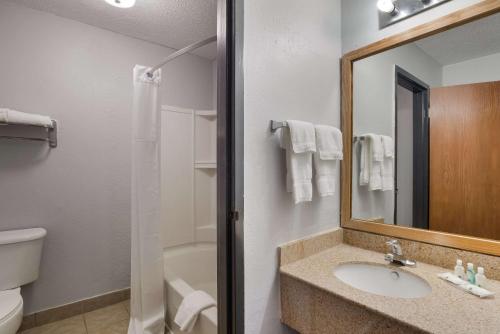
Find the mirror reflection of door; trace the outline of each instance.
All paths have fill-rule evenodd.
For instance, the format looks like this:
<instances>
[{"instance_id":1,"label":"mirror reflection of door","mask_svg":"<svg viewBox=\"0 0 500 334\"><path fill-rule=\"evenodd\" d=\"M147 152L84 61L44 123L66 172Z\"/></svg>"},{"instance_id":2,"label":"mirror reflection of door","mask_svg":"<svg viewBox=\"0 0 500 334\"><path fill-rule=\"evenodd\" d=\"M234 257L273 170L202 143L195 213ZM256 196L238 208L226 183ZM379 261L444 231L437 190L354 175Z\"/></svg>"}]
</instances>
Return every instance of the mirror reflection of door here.
<instances>
[{"instance_id":1,"label":"mirror reflection of door","mask_svg":"<svg viewBox=\"0 0 500 334\"><path fill-rule=\"evenodd\" d=\"M428 229L429 193L429 121L428 113L429 91L428 85L400 67L396 65L396 111L395 115L396 131L396 162L395 185L396 183L394 214L396 225Z\"/></svg>"},{"instance_id":2,"label":"mirror reflection of door","mask_svg":"<svg viewBox=\"0 0 500 334\"><path fill-rule=\"evenodd\" d=\"M356 60L352 67L352 145L351 214L352 220L367 223L376 223L443 232L500 241L500 12L469 23ZM384 155L383 163L380 167L380 141L378 137L382 140ZM377 187L380 179L394 186L389 188Z\"/></svg>"},{"instance_id":3,"label":"mirror reflection of door","mask_svg":"<svg viewBox=\"0 0 500 334\"><path fill-rule=\"evenodd\" d=\"M430 172L430 228L434 230L500 240L500 81L431 88Z\"/></svg>"}]
</instances>

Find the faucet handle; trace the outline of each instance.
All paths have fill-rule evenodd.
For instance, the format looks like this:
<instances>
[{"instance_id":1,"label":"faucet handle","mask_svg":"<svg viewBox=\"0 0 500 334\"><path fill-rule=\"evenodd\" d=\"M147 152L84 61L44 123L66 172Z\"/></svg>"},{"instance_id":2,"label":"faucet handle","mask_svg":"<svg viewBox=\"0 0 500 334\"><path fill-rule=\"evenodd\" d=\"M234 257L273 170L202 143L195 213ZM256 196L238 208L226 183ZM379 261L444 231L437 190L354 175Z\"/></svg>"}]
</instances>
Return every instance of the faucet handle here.
<instances>
[{"instance_id":1,"label":"faucet handle","mask_svg":"<svg viewBox=\"0 0 500 334\"><path fill-rule=\"evenodd\" d=\"M393 240L387 241L386 244L387 245L391 248L391 252L395 255L399 255L398 256L402 255L402 251L401 246L398 240L394 239Z\"/></svg>"}]
</instances>

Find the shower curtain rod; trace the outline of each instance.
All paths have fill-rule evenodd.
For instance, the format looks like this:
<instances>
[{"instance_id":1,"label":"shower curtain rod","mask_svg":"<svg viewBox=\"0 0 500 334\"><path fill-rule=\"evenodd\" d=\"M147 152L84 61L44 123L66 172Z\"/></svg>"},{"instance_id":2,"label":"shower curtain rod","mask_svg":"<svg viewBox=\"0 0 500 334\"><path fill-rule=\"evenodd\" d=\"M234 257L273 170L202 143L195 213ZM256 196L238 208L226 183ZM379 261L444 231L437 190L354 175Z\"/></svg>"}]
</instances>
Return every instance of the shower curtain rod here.
<instances>
[{"instance_id":1,"label":"shower curtain rod","mask_svg":"<svg viewBox=\"0 0 500 334\"><path fill-rule=\"evenodd\" d=\"M152 77L154 72L165 65L165 64L178 57L196 49L211 43L217 41L217 36L213 36L211 37L206 39L195 43L188 46L173 53L167 57L159 64L151 68L147 73L148 77Z\"/></svg>"}]
</instances>

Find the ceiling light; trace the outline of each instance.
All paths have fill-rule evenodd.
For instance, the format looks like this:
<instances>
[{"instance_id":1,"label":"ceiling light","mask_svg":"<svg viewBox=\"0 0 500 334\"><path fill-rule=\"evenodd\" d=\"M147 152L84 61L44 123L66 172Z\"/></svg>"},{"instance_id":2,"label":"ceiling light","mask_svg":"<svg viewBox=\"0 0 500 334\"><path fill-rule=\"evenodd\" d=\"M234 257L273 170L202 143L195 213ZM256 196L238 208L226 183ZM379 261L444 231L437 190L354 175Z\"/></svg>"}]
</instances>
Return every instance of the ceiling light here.
<instances>
[{"instance_id":1,"label":"ceiling light","mask_svg":"<svg viewBox=\"0 0 500 334\"><path fill-rule=\"evenodd\" d=\"M130 8L134 6L136 1L137 0L105 0L107 3L113 6L121 8Z\"/></svg>"},{"instance_id":2,"label":"ceiling light","mask_svg":"<svg viewBox=\"0 0 500 334\"><path fill-rule=\"evenodd\" d=\"M394 13L398 10L397 9L393 1L394 0L379 0L377 3L377 8L381 11L387 13Z\"/></svg>"}]
</instances>

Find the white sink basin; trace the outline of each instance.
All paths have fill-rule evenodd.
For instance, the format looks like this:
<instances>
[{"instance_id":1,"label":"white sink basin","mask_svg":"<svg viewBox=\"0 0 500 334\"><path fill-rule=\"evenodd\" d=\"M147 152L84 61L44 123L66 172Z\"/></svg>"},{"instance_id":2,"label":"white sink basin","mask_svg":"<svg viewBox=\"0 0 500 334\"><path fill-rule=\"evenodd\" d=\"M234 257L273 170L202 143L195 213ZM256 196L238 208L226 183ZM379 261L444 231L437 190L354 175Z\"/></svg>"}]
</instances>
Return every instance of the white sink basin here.
<instances>
[{"instance_id":1,"label":"white sink basin","mask_svg":"<svg viewBox=\"0 0 500 334\"><path fill-rule=\"evenodd\" d=\"M343 263L334 268L334 275L343 282L353 287L366 292L389 297L404 298L419 298L424 297L430 293L432 289L428 283L423 279L410 273L381 265L365 263Z\"/></svg>"}]
</instances>

